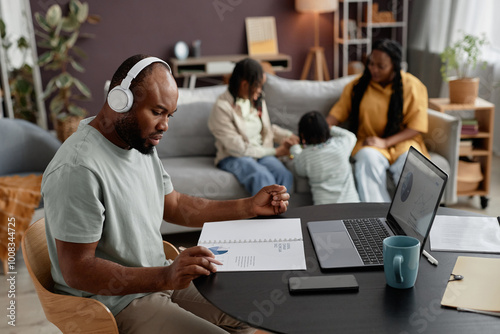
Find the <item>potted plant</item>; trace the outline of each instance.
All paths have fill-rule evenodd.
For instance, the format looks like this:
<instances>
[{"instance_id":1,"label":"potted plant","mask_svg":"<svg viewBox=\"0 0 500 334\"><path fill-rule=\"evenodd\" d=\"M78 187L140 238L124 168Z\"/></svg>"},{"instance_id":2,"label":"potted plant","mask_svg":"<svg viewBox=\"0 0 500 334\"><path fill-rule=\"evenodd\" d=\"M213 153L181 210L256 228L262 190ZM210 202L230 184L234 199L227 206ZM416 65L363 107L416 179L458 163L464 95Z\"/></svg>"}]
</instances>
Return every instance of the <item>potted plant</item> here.
<instances>
[{"instance_id":1,"label":"potted plant","mask_svg":"<svg viewBox=\"0 0 500 334\"><path fill-rule=\"evenodd\" d=\"M33 75L33 69L26 61L29 48L29 44L24 36L20 36L17 40L13 41L7 34L7 30L5 22L0 17L0 34L2 41L2 46L4 49L4 54L8 54L10 48L15 45L20 52L22 56L20 64L16 68L11 62L8 56L5 57L6 67L8 72L10 96L12 100L12 104L14 117L24 119L36 124L37 115L36 100L36 96L34 88Z\"/></svg>"},{"instance_id":2,"label":"potted plant","mask_svg":"<svg viewBox=\"0 0 500 334\"><path fill-rule=\"evenodd\" d=\"M485 65L486 63L481 60L482 47L487 44L486 35L477 36L469 34L463 34L462 38L446 48L440 55L442 63L441 69L441 73L444 80L449 82L449 87L450 103L469 104L474 104L478 94L479 78L470 78L470 72L481 62ZM453 78L448 76L450 72L454 74Z\"/></svg>"},{"instance_id":3,"label":"potted plant","mask_svg":"<svg viewBox=\"0 0 500 334\"><path fill-rule=\"evenodd\" d=\"M93 37L89 35L80 34L81 24L86 23L97 24L101 19L94 15L89 15L88 3L82 3L77 0L70 0L68 5L69 9L67 15L63 16L61 7L57 4L52 5L45 14L35 13L35 19L43 31L37 31L37 35L41 38L37 46L48 50L39 57L39 65L46 70L51 70L59 72L47 84L43 95L45 99L53 96L50 101L49 108L59 140L63 141L75 131L81 119L87 115L86 110L78 105L76 101L87 100L91 98L91 92L87 86L70 73L70 67L78 72L84 72L82 65L77 62L76 58L86 58L86 53L75 45L80 37Z\"/></svg>"}]
</instances>

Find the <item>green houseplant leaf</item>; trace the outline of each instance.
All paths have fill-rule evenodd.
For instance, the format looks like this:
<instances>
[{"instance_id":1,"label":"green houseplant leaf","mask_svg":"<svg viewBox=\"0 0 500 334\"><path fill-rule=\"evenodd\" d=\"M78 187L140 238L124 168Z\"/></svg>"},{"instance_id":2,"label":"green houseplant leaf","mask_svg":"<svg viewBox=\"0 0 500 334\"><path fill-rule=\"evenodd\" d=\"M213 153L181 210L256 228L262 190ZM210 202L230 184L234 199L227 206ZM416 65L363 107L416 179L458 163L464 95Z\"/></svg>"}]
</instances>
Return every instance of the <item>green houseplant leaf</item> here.
<instances>
[{"instance_id":1,"label":"green houseplant leaf","mask_svg":"<svg viewBox=\"0 0 500 334\"><path fill-rule=\"evenodd\" d=\"M13 65L9 57L5 58L5 65L8 70L7 76L10 93L8 97L4 96L2 97L11 99L13 112L16 118L21 118L34 123L37 121L37 106L36 108L37 98L34 89L33 72L31 66L26 63L26 57L29 50L30 46L26 38L22 35L13 40L4 21L0 18L0 28L1 46L5 52L15 45L20 54L21 65Z\"/></svg>"},{"instance_id":2,"label":"green houseplant leaf","mask_svg":"<svg viewBox=\"0 0 500 334\"><path fill-rule=\"evenodd\" d=\"M481 62L482 47L489 43L488 42L484 34L477 36L469 34L463 34L461 38L449 46L444 49L440 56L442 63L441 70L442 78L446 81L450 80L449 76L450 72L460 79L466 78L470 75L470 71L474 69L479 62Z\"/></svg>"},{"instance_id":3,"label":"green houseplant leaf","mask_svg":"<svg viewBox=\"0 0 500 334\"><path fill-rule=\"evenodd\" d=\"M37 12L34 16L37 23L44 31L48 32L52 29L51 28L44 16Z\"/></svg>"},{"instance_id":4,"label":"green houseplant leaf","mask_svg":"<svg viewBox=\"0 0 500 334\"><path fill-rule=\"evenodd\" d=\"M77 31L76 31L72 33L69 38L66 42L66 47L68 48L72 48L75 44L79 36L79 32Z\"/></svg>"},{"instance_id":5,"label":"green houseplant leaf","mask_svg":"<svg viewBox=\"0 0 500 334\"><path fill-rule=\"evenodd\" d=\"M75 85L78 89L86 98L90 98L91 96L91 92L89 88L82 82L79 80L75 78L73 78L74 82Z\"/></svg>"},{"instance_id":6,"label":"green houseplant leaf","mask_svg":"<svg viewBox=\"0 0 500 334\"><path fill-rule=\"evenodd\" d=\"M55 84L55 78L52 78L48 83L46 87L44 92L43 93L43 99L46 99L55 92L57 88Z\"/></svg>"},{"instance_id":7,"label":"green houseplant leaf","mask_svg":"<svg viewBox=\"0 0 500 334\"><path fill-rule=\"evenodd\" d=\"M60 89L67 88L65 89L70 88L73 83L73 77L67 72L62 72L57 78L56 76L55 83L56 87Z\"/></svg>"},{"instance_id":8,"label":"green houseplant leaf","mask_svg":"<svg viewBox=\"0 0 500 334\"><path fill-rule=\"evenodd\" d=\"M86 114L85 110L73 102L91 98L91 91L85 84L76 78L68 70L73 69L78 72L84 72L84 67L79 63L78 58L86 59L86 53L76 45L82 37L80 31L82 23L97 23L96 16L92 15L93 20L89 20L89 7L88 3L75 0L70 0L68 4L68 10L65 15L59 5L52 5L45 14L35 13L35 18L42 31L37 31L37 35L41 37L37 46L48 50L39 57L39 63L44 69L57 72L47 84L43 95L45 99L51 99L49 104L51 113L60 120L72 115L82 117Z\"/></svg>"},{"instance_id":9,"label":"green houseplant leaf","mask_svg":"<svg viewBox=\"0 0 500 334\"><path fill-rule=\"evenodd\" d=\"M50 28L54 28L55 27L60 23L62 16L62 12L61 7L57 4L53 4L48 10L45 17L46 22Z\"/></svg>"},{"instance_id":10,"label":"green houseplant leaf","mask_svg":"<svg viewBox=\"0 0 500 334\"><path fill-rule=\"evenodd\" d=\"M70 33L74 31L78 30L81 24L78 21L75 16L68 16L70 17L65 17L62 21L62 30L66 32Z\"/></svg>"},{"instance_id":11,"label":"green houseplant leaf","mask_svg":"<svg viewBox=\"0 0 500 334\"><path fill-rule=\"evenodd\" d=\"M85 109L80 107L75 104L73 104L68 107L70 114L76 116L80 117L84 117L86 115L86 111Z\"/></svg>"},{"instance_id":12,"label":"green houseplant leaf","mask_svg":"<svg viewBox=\"0 0 500 334\"><path fill-rule=\"evenodd\" d=\"M73 59L71 59L70 62L72 66L76 71L80 72L84 72L85 70L82 65L81 66L78 62Z\"/></svg>"},{"instance_id":13,"label":"green houseplant leaf","mask_svg":"<svg viewBox=\"0 0 500 334\"><path fill-rule=\"evenodd\" d=\"M82 23L86 22L89 14L89 8L87 3L82 4L81 2L80 4L78 12L76 15L78 22Z\"/></svg>"},{"instance_id":14,"label":"green houseplant leaf","mask_svg":"<svg viewBox=\"0 0 500 334\"><path fill-rule=\"evenodd\" d=\"M0 19L0 37L3 39L5 39L6 35L6 27L5 23L3 19Z\"/></svg>"},{"instance_id":15,"label":"green houseplant leaf","mask_svg":"<svg viewBox=\"0 0 500 334\"><path fill-rule=\"evenodd\" d=\"M48 51L39 56L39 65L41 66L45 65L50 62L54 59L54 53L50 51Z\"/></svg>"},{"instance_id":16,"label":"green houseplant leaf","mask_svg":"<svg viewBox=\"0 0 500 334\"><path fill-rule=\"evenodd\" d=\"M64 108L65 106L65 100L62 94L58 94L52 99L49 105L49 108L52 114L56 115L56 117L59 115Z\"/></svg>"}]
</instances>

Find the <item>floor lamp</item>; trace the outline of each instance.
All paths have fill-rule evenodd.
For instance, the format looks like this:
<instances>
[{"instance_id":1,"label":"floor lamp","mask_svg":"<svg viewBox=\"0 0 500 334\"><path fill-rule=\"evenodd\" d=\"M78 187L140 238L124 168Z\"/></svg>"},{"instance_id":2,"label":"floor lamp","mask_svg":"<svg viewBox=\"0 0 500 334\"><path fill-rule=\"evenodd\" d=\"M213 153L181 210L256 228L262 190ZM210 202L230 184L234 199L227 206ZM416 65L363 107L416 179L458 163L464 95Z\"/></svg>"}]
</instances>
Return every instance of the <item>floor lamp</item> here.
<instances>
[{"instance_id":1,"label":"floor lamp","mask_svg":"<svg viewBox=\"0 0 500 334\"><path fill-rule=\"evenodd\" d=\"M314 47L311 47L307 56L301 77L301 81L307 78L312 63L314 58L316 64L314 73L314 79L321 81L330 79L328 68L325 57L324 48L319 46L319 14L334 12L338 7L338 0L295 0L295 7L298 12L307 13L313 13L315 22L315 43Z\"/></svg>"}]
</instances>

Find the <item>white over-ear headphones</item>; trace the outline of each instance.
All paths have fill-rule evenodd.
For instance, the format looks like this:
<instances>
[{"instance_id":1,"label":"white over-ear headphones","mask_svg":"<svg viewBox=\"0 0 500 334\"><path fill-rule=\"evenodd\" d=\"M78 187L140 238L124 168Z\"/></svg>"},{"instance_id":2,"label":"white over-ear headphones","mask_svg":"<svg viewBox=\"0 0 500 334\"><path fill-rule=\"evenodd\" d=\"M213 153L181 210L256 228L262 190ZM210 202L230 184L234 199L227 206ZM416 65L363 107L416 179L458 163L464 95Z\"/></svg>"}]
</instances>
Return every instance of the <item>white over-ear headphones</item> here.
<instances>
[{"instance_id":1,"label":"white over-ear headphones","mask_svg":"<svg viewBox=\"0 0 500 334\"><path fill-rule=\"evenodd\" d=\"M121 84L116 86L108 93L107 100L108 104L112 110L121 113L127 112L131 109L133 102L133 93L129 88L133 79L145 68L151 64L155 62L160 62L166 65L171 73L172 73L170 66L164 61L156 57L148 57L141 60L134 65L128 72L126 77L122 80Z\"/></svg>"}]
</instances>

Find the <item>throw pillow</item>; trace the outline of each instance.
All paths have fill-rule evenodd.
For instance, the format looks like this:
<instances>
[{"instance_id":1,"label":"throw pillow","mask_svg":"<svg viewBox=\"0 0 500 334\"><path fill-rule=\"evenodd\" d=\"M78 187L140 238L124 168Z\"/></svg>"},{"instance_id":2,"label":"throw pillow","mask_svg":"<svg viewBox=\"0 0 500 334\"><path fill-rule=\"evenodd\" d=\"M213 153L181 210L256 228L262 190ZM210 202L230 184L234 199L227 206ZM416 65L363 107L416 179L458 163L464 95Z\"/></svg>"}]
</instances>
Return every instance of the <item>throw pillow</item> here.
<instances>
[{"instance_id":1,"label":"throw pillow","mask_svg":"<svg viewBox=\"0 0 500 334\"><path fill-rule=\"evenodd\" d=\"M295 80L282 78L271 74L267 74L267 80L263 88L265 94L265 98L272 124L275 124L297 133L298 123L302 115L307 112L315 110L320 112L326 116L329 111L338 100L346 84L353 80L357 76L350 76L328 81Z\"/></svg>"},{"instance_id":2,"label":"throw pillow","mask_svg":"<svg viewBox=\"0 0 500 334\"><path fill-rule=\"evenodd\" d=\"M41 197L40 191L41 187L42 175L29 175L24 177L18 176L0 177L0 259L3 265L4 274L10 271L8 267L8 258L16 254L12 249L12 244L15 244L15 250L19 247L21 239L29 225L35 209L39 204Z\"/></svg>"}]
</instances>

